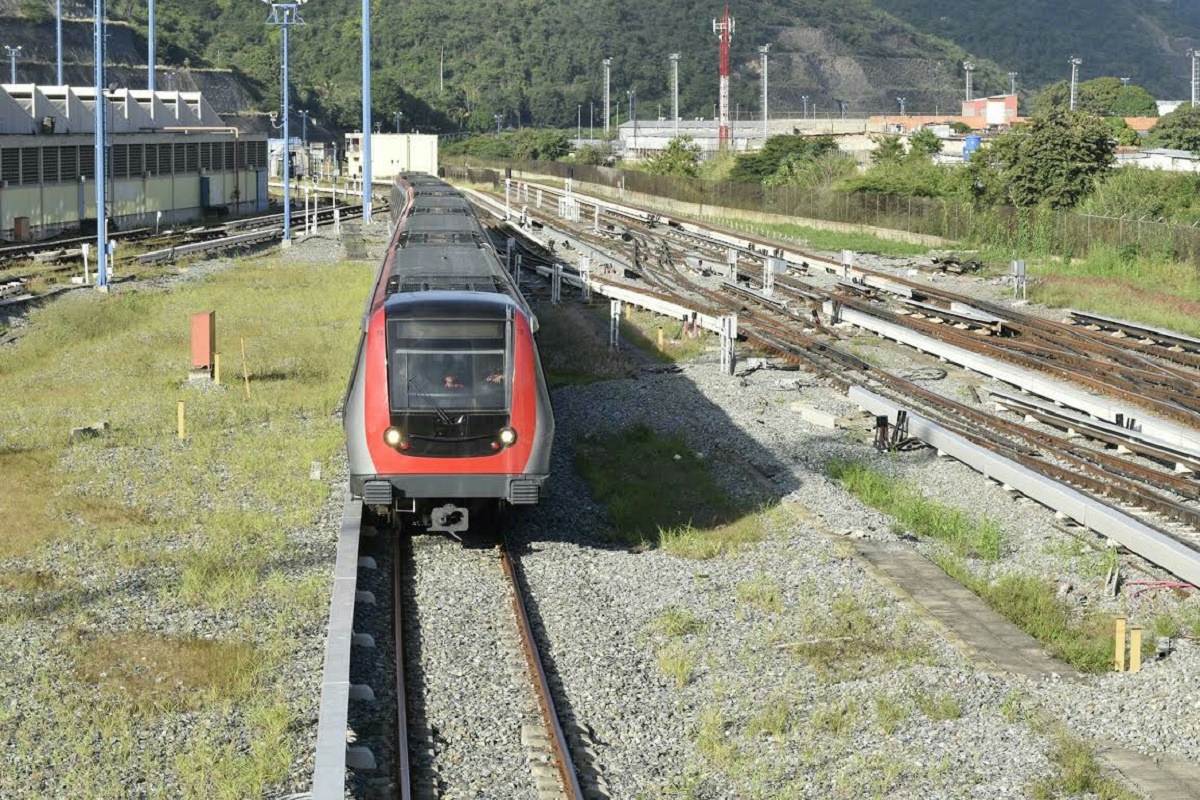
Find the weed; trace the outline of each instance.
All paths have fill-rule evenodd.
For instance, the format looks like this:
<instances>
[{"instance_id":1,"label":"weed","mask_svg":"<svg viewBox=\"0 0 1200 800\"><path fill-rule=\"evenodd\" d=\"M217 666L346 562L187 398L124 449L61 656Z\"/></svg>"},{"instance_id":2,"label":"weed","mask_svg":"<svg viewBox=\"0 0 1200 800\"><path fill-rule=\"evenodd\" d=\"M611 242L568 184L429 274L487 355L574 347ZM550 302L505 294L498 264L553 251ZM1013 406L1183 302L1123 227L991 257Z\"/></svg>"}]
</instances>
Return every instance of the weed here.
<instances>
[{"instance_id":1,"label":"weed","mask_svg":"<svg viewBox=\"0 0 1200 800\"><path fill-rule=\"evenodd\" d=\"M804 616L800 631L804 638L787 646L788 650L827 679L838 680L859 677L871 671L920 662L928 657L926 649L909 641L907 629L886 630L869 614L859 599L849 592L844 592L832 601L829 615Z\"/></svg>"},{"instance_id":2,"label":"weed","mask_svg":"<svg viewBox=\"0 0 1200 800\"><path fill-rule=\"evenodd\" d=\"M659 529L694 525L709 526L731 521L737 517L735 508L710 474L706 465L678 434L660 434L640 424L612 434L586 436L575 443L575 461L581 473L590 484L593 496L606 505L618 539L632 543L657 537Z\"/></svg>"},{"instance_id":3,"label":"weed","mask_svg":"<svg viewBox=\"0 0 1200 800\"><path fill-rule=\"evenodd\" d=\"M725 218L716 221L726 227L745 226L755 233L768 237L804 241L808 247L819 250L836 251L847 249L862 253L874 253L882 255L905 256L924 255L930 250L927 246L886 239L867 233L854 233L804 226L791 223L770 223L750 222Z\"/></svg>"},{"instance_id":4,"label":"weed","mask_svg":"<svg viewBox=\"0 0 1200 800\"><path fill-rule=\"evenodd\" d=\"M747 723L746 732L751 736L768 736L778 738L790 731L794 721L791 705L788 699L783 697L772 698L760 712Z\"/></svg>"},{"instance_id":5,"label":"weed","mask_svg":"<svg viewBox=\"0 0 1200 800\"><path fill-rule=\"evenodd\" d=\"M739 583L736 589L736 597L742 602L749 603L767 612L776 613L781 612L783 607L781 591L777 583L767 577L765 573L759 573L754 579Z\"/></svg>"},{"instance_id":6,"label":"weed","mask_svg":"<svg viewBox=\"0 0 1200 800\"><path fill-rule=\"evenodd\" d=\"M295 754L291 750L288 729L292 719L287 707L280 702L253 706L246 717L253 732L253 742L248 751L212 732L201 733L191 742L188 751L176 758L175 766L184 789L184 798L237 797L261 797L269 786L285 779Z\"/></svg>"},{"instance_id":7,"label":"weed","mask_svg":"<svg viewBox=\"0 0 1200 800\"><path fill-rule=\"evenodd\" d=\"M963 512L925 498L916 488L895 480L878 471L854 462L834 461L825 466L827 473L864 502L894 517L908 530L917 536L935 539L951 546L957 553L989 561L998 561L1002 551L1002 534L998 526L988 519L977 525Z\"/></svg>"},{"instance_id":8,"label":"weed","mask_svg":"<svg viewBox=\"0 0 1200 800\"><path fill-rule=\"evenodd\" d=\"M708 708L701 717L695 741L698 752L706 758L709 764L719 770L728 771L736 762L738 755L738 748L730 739L724 718L720 711L714 708Z\"/></svg>"},{"instance_id":9,"label":"weed","mask_svg":"<svg viewBox=\"0 0 1200 800\"><path fill-rule=\"evenodd\" d=\"M1011 723L1015 723L1021 720L1025 715L1021 693L1016 690L1012 690L1006 696L1000 707L1000 711L1005 720Z\"/></svg>"},{"instance_id":10,"label":"weed","mask_svg":"<svg viewBox=\"0 0 1200 800\"><path fill-rule=\"evenodd\" d=\"M660 634L670 638L678 638L698 633L705 629L705 624L696 616L686 609L676 606L671 606L660 612L651 624L652 628Z\"/></svg>"},{"instance_id":11,"label":"weed","mask_svg":"<svg viewBox=\"0 0 1200 800\"><path fill-rule=\"evenodd\" d=\"M673 678L677 686L682 687L690 683L694 675L697 659L695 654L679 642L672 642L659 650L657 654L657 662L660 670L669 677Z\"/></svg>"},{"instance_id":12,"label":"weed","mask_svg":"<svg viewBox=\"0 0 1200 800\"><path fill-rule=\"evenodd\" d=\"M1102 800L1132 800L1132 796L1111 779L1105 777L1093 749L1084 742L1070 735L1063 730L1059 730L1055 737L1055 744L1049 756L1055 768L1054 774L1038 778L1028 788L1030 795L1037 800L1051 800L1065 795L1072 796L1084 795Z\"/></svg>"},{"instance_id":13,"label":"weed","mask_svg":"<svg viewBox=\"0 0 1200 800\"><path fill-rule=\"evenodd\" d=\"M836 738L847 737L853 729L857 720L857 713L853 706L847 701L842 701L838 703L823 705L813 713L812 722L814 728L821 730Z\"/></svg>"},{"instance_id":14,"label":"weed","mask_svg":"<svg viewBox=\"0 0 1200 800\"><path fill-rule=\"evenodd\" d=\"M918 693L915 698L916 705L920 711L933 721L941 721L961 718L961 708L957 700L948 693Z\"/></svg>"},{"instance_id":15,"label":"weed","mask_svg":"<svg viewBox=\"0 0 1200 800\"><path fill-rule=\"evenodd\" d=\"M608 347L608 327L580 306L570 304L557 306L539 306L536 310L539 326L539 352L548 383L553 386L586 384L599 381L636 376L636 367L627 355Z\"/></svg>"},{"instance_id":16,"label":"weed","mask_svg":"<svg viewBox=\"0 0 1200 800\"><path fill-rule=\"evenodd\" d=\"M251 692L266 665L254 648L242 643L167 637L146 633L126 633L113 636L90 638L79 637L75 652L76 672L82 680L109 688L137 709L193 709L217 699L240 700Z\"/></svg>"},{"instance_id":17,"label":"weed","mask_svg":"<svg viewBox=\"0 0 1200 800\"><path fill-rule=\"evenodd\" d=\"M12 591L26 595L31 595L54 588L57 583L53 574L41 571L15 570L0 571L0 587Z\"/></svg>"},{"instance_id":18,"label":"weed","mask_svg":"<svg viewBox=\"0 0 1200 800\"><path fill-rule=\"evenodd\" d=\"M760 515L754 514L726 524L710 528L698 528L688 525L659 531L659 544L665 552L678 557L699 560L711 559L734 551L743 546L761 541L764 537L763 521Z\"/></svg>"},{"instance_id":19,"label":"weed","mask_svg":"<svg viewBox=\"0 0 1200 800\"><path fill-rule=\"evenodd\" d=\"M885 694L881 693L875 696L874 701L876 723L884 734L891 735L901 723L908 719L911 711L906 704Z\"/></svg>"}]
</instances>

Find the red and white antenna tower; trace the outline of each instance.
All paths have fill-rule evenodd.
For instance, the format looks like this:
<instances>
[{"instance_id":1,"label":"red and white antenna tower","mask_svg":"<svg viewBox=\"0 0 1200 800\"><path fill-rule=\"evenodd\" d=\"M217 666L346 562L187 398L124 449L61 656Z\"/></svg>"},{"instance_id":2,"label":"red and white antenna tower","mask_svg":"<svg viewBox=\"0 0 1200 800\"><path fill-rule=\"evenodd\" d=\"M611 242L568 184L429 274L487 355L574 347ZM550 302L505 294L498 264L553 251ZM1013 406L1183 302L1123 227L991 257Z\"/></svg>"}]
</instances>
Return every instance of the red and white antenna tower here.
<instances>
[{"instance_id":1,"label":"red and white antenna tower","mask_svg":"<svg viewBox=\"0 0 1200 800\"><path fill-rule=\"evenodd\" d=\"M719 38L719 146L722 151L730 145L729 84L729 50L731 38L734 32L735 22L729 15L729 10L727 2L724 16L721 20L713 19L713 31Z\"/></svg>"}]
</instances>

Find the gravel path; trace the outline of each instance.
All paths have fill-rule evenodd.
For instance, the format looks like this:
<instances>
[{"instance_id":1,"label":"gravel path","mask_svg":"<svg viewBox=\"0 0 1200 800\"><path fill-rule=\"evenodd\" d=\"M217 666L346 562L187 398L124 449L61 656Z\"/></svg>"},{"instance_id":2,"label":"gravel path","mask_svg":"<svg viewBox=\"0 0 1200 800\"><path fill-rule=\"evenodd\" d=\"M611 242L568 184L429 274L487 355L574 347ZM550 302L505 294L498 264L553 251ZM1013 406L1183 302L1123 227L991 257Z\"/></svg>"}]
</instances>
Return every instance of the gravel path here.
<instances>
[{"instance_id":1,"label":"gravel path","mask_svg":"<svg viewBox=\"0 0 1200 800\"><path fill-rule=\"evenodd\" d=\"M675 790L697 797L1023 797L1031 781L1051 771L1052 736L1038 718L1059 719L1084 739L1118 742L1146 754L1169 753L1200 761L1196 712L1200 647L1181 640L1172 656L1135 675L1104 675L1078 683L1040 682L981 673L865 574L830 531L892 540L891 519L859 503L826 478L821 468L830 459L856 459L920 485L928 495L1002 526L1005 556L995 571L1032 571L1072 585L1072 597L1082 608L1129 611L1146 618L1171 598L1104 599L1079 544L1058 529L1050 511L1014 499L966 467L924 451L883 457L866 445L866 420L856 430L836 432L809 426L788 407L794 400L844 416L855 411L841 394L803 373L762 370L739 379L720 376L713 352L710 362L687 366L682 372L555 390L557 432L552 497L513 526L531 545L522 561L556 670L577 721L594 729L598 764L617 797L660 796ZM635 421L683 434L731 493L763 500L784 498L783 511L771 515L767 541L733 556L697 563L656 551L636 555L603 543L604 515L570 467L573 441L586 434L616 433ZM823 676L787 650L807 632L836 624L848 613L868 614L880 636L878 653L848 661L846 675ZM694 659L694 673L683 687L659 667L659 656L670 647ZM682 609L699 623L680 637L661 633L663 612ZM781 602L767 609L745 599L756 584L777 590ZM889 369L929 367L921 355L880 355ZM967 396L966 386L943 378L937 385Z\"/></svg>"}]
</instances>

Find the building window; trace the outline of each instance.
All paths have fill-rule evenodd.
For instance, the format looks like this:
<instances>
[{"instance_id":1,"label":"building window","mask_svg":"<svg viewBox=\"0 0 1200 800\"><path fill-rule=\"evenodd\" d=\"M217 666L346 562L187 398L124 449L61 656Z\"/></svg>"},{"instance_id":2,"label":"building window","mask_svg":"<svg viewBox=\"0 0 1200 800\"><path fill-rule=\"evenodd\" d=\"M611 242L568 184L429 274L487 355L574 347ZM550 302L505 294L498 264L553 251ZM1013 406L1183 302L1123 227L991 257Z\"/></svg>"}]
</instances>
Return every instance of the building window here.
<instances>
[{"instance_id":1,"label":"building window","mask_svg":"<svg viewBox=\"0 0 1200 800\"><path fill-rule=\"evenodd\" d=\"M42 147L42 171L43 181L47 183L56 183L60 181L59 162L59 153L62 148L54 146Z\"/></svg>"},{"instance_id":2,"label":"building window","mask_svg":"<svg viewBox=\"0 0 1200 800\"><path fill-rule=\"evenodd\" d=\"M21 181L22 185L37 185L40 181L40 148L36 147L29 147L25 148L21 148Z\"/></svg>"}]
</instances>

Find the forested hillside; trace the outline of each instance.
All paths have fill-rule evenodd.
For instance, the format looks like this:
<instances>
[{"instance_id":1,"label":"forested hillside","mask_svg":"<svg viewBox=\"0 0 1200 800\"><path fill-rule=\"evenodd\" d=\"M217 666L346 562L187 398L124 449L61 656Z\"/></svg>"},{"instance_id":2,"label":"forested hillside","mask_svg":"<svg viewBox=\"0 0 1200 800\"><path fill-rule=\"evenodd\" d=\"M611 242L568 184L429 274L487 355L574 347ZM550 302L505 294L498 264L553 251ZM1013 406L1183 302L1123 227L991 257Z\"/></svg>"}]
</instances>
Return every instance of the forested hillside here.
<instances>
[{"instance_id":1,"label":"forested hillside","mask_svg":"<svg viewBox=\"0 0 1200 800\"><path fill-rule=\"evenodd\" d=\"M985 57L1020 73L1020 83L1031 88L1070 76L1069 57L1081 57L1080 80L1104 75L1128 77L1160 98L1184 99L1190 96L1190 62L1184 54L1190 47L1200 47L1200 2L1189 0L974 0L965 2L946 0L875 0L875 4L925 31L953 41L978 56ZM981 86L984 92L1005 91L1008 85L1006 80Z\"/></svg>"},{"instance_id":2,"label":"forested hillside","mask_svg":"<svg viewBox=\"0 0 1200 800\"><path fill-rule=\"evenodd\" d=\"M737 23L732 48L734 114L744 118L760 114L758 45L769 43L772 112L799 111L805 103L819 115L895 112L902 96L910 113L953 113L963 97L962 59L975 60L976 95L1007 89L1007 70L1021 71L1021 85L1031 90L1066 75L1066 57L1074 52L1086 60L1080 76L1127 75L1159 96L1185 96L1188 62L1180 55L1200 28L1200 4L1189 0L976 0L968 4L936 0L736 0L730 9ZM630 91L635 91L640 118L669 114L669 52L680 52L681 115L711 118L717 88L716 45L710 21L724 10L719 0L376 0L373 6L374 111L386 131L400 125L428 130L490 129L498 113L511 125L570 126L602 121L603 57L612 57L612 102L626 118ZM269 7L246 0L158 0L159 60L161 64L233 70L258 97L260 111L276 107L280 63L279 30L265 25ZM304 108L330 127L355 128L360 117L359 0L312 0L301 7L307 25L293 30L291 72L296 108ZM0 23L8 42L31 44L25 51L47 65L46 21L53 12L53 0L0 0ZM131 25L141 45L119 51L135 66L144 50L147 4L142 0L109 0L109 17ZM65 13L86 22L91 4L67 0ZM81 51L72 58L82 67L90 58Z\"/></svg>"}]
</instances>

